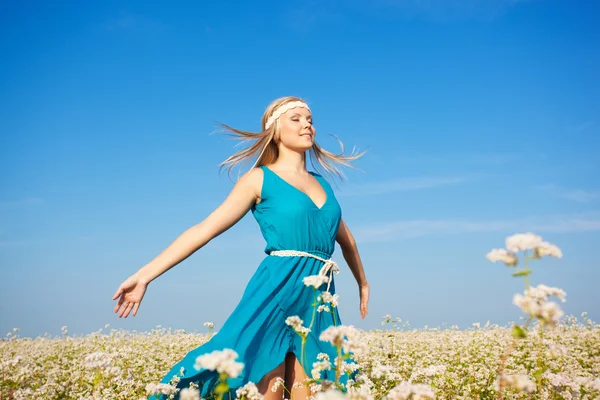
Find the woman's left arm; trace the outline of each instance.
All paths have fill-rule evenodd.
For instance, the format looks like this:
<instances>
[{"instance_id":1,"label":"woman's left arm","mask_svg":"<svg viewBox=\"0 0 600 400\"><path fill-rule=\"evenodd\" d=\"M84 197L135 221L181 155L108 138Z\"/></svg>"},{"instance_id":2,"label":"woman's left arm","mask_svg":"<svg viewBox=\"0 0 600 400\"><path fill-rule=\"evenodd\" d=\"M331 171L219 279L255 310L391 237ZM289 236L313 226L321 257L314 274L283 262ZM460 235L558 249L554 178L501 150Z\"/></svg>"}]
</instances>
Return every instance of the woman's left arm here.
<instances>
[{"instance_id":1,"label":"woman's left arm","mask_svg":"<svg viewBox=\"0 0 600 400\"><path fill-rule=\"evenodd\" d=\"M355 278L359 287L360 295L360 309L362 319L368 314L368 301L370 288L366 278L356 243L355 239L342 218L335 241L339 243L344 258Z\"/></svg>"}]
</instances>

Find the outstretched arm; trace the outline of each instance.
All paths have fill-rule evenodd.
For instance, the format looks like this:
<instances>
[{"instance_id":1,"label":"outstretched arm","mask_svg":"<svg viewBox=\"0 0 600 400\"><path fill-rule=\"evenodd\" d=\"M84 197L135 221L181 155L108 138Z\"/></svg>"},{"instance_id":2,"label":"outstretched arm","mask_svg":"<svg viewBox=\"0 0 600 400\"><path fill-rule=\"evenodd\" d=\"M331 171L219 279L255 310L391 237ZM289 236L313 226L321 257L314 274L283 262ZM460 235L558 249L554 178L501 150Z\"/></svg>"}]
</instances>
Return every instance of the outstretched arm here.
<instances>
[{"instance_id":1,"label":"outstretched arm","mask_svg":"<svg viewBox=\"0 0 600 400\"><path fill-rule=\"evenodd\" d=\"M139 270L136 274L142 281L149 283L171 268L187 258L214 238L227 230L243 217L260 196L260 190L262 183L262 169L253 169L242 176L222 204L218 207L202 222L191 227L184 232L153 260Z\"/></svg>"},{"instance_id":2,"label":"outstretched arm","mask_svg":"<svg viewBox=\"0 0 600 400\"><path fill-rule=\"evenodd\" d=\"M354 237L345 223L342 218L336 238L341 248L343 256L354 276L359 287L360 299L360 307L361 317L364 318L368 313L368 303L370 292L370 287L367 281Z\"/></svg>"},{"instance_id":3,"label":"outstretched arm","mask_svg":"<svg viewBox=\"0 0 600 400\"><path fill-rule=\"evenodd\" d=\"M124 281L119 287L112 298L118 301L113 311L121 317L128 317L129 313L136 315L149 283L208 243L212 239L228 229L243 217L260 196L263 177L263 172L259 169L253 169L247 173L239 180L223 203L217 208L202 222L189 228L183 233L153 260Z\"/></svg>"}]
</instances>

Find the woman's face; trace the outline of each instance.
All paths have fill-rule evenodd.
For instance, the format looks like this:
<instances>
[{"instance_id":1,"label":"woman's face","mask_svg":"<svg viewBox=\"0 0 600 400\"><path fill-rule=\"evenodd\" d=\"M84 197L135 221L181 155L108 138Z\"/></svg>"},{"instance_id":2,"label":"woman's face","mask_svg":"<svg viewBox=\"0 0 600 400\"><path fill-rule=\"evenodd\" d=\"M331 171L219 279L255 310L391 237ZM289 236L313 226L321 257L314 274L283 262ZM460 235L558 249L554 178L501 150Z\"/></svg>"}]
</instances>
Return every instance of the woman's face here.
<instances>
[{"instance_id":1,"label":"woman's face","mask_svg":"<svg viewBox=\"0 0 600 400\"><path fill-rule=\"evenodd\" d=\"M312 116L310 111L303 107L297 107L287 111L287 112L280 116L279 120L280 126L279 138L278 143L282 144L289 149L305 151L311 148L314 142L316 132L312 122Z\"/></svg>"}]
</instances>

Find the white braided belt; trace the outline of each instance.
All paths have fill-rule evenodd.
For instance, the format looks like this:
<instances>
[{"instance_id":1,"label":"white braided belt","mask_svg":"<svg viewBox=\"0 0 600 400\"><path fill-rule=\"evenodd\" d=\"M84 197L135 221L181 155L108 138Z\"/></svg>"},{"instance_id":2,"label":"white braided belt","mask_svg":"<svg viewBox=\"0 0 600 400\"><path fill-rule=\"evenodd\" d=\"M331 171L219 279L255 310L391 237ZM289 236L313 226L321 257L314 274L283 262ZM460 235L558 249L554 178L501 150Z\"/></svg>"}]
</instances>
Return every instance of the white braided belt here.
<instances>
[{"instance_id":1,"label":"white braided belt","mask_svg":"<svg viewBox=\"0 0 600 400\"><path fill-rule=\"evenodd\" d=\"M318 260L324 262L324 264L319 273L320 275L325 276L329 273L329 277L327 287L327 292L329 292L330 284L333 277L333 273L339 274L340 269L336 262L331 259L325 259L310 253L301 251L291 250L275 250L268 253L273 256L286 257L310 257Z\"/></svg>"}]
</instances>

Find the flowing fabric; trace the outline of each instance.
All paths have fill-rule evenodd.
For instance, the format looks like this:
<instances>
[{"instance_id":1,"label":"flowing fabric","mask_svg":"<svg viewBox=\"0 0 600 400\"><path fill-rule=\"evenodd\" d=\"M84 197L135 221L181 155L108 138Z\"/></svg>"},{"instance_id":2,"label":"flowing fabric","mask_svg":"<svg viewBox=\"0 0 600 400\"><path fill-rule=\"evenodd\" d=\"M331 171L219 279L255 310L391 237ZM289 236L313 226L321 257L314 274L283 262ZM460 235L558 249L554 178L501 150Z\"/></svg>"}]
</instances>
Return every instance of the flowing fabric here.
<instances>
[{"instance_id":1,"label":"flowing fabric","mask_svg":"<svg viewBox=\"0 0 600 400\"><path fill-rule=\"evenodd\" d=\"M319 353L327 354L332 364L337 356L337 348L319 339L321 332L333 325L342 325L337 307L330 308L331 312L315 312L316 297L327 288L326 282L316 290L303 284L303 278L319 274L324 261L308 257L280 257L269 255L272 250L294 250L306 252L324 259L330 259L335 247L335 241L341 219L341 208L329 183L319 174L311 172L327 194L325 204L320 207L306 194L290 184L266 166L261 166L263 173L263 182L260 202L252 207L251 211L259 225L266 242L265 257L249 281L240 301L221 329L207 342L191 351L164 376L160 383L169 383L175 374L181 378L176 386L181 389L188 387L191 381L199 385L202 398L209 397L218 382L219 374L215 371L193 368L197 357L217 350L232 349L239 355L236 361L245 364L240 376L226 379L230 390L223 399L236 399L235 391L249 382L257 384L265 375L273 370L283 362L288 352L294 353L298 361L305 360L303 367L306 374L310 377L313 363L317 361ZM304 344L305 359L302 354L302 337L284 322L291 316L297 316L304 321L303 326L307 327L314 321ZM321 378L335 381L335 370L321 371ZM329 293L335 294L335 281L331 278ZM153 395L149 399L168 399L167 395ZM348 376L343 374L339 382L346 384ZM354 379L358 370L349 376ZM181 376L180 371L182 367L185 373ZM179 399L179 391L174 398ZM353 362L351 357L347 362Z\"/></svg>"}]
</instances>

